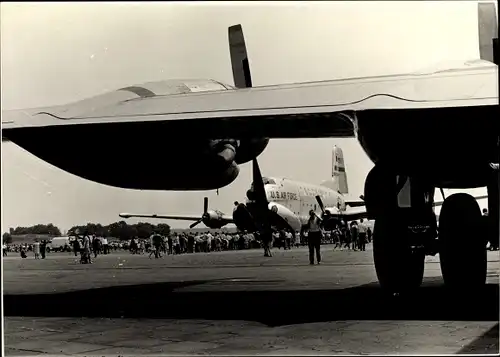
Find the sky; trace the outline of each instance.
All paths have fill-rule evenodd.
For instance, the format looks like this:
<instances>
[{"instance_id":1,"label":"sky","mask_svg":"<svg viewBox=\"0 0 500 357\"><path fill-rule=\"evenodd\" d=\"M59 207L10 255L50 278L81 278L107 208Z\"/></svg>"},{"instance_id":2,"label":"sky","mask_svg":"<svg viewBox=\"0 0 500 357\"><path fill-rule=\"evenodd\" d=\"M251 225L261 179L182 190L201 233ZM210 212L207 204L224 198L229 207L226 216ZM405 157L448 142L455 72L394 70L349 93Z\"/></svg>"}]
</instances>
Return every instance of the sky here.
<instances>
[{"instance_id":1,"label":"sky","mask_svg":"<svg viewBox=\"0 0 500 357\"><path fill-rule=\"evenodd\" d=\"M0 15L1 49L1 92L2 110L65 104L126 86L157 80L210 78L233 85L227 39L227 27L239 23L243 25L254 86L375 75L404 73L439 67L452 61L477 59L479 55L476 3L463 1L363 2L264 2L234 3L228 2L82 3L2 3ZM90 222L106 224L119 220L118 212L189 214L202 214L204 196L209 197L209 206L231 214L233 200L242 200L251 182L251 164L242 164L239 176L233 183L219 191L193 192L140 191L115 188L84 180L50 165L11 143L2 143L2 232L12 227L52 222L64 230L74 225ZM328 178L331 171L331 150L334 144L343 148L351 198L356 198L363 193L364 179L373 165L355 139L332 139L273 139L259 160L263 175L284 177L317 184ZM172 227L185 228L190 222L167 221ZM467 191L484 195L484 188ZM148 220L157 224L161 220ZM129 223L139 222L130 218Z\"/></svg>"}]
</instances>

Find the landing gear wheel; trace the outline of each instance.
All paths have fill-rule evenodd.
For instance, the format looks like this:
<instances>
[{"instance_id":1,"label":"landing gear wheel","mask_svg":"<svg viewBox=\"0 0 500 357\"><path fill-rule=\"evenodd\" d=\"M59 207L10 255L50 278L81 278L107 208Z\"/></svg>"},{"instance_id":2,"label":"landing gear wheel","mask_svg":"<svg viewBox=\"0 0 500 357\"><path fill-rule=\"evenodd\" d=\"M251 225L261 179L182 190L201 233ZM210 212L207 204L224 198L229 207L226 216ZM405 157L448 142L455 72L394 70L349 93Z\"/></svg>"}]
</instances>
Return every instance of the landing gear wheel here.
<instances>
[{"instance_id":1,"label":"landing gear wheel","mask_svg":"<svg viewBox=\"0 0 500 357\"><path fill-rule=\"evenodd\" d=\"M421 284L423 279L425 258L425 252L418 250L412 250L409 243L405 238L406 232L404 225L398 224L398 218L393 216L390 220L388 216L376 218L374 229L373 238L373 251L375 267L380 286L392 293L401 293L418 288Z\"/></svg>"},{"instance_id":2,"label":"landing gear wheel","mask_svg":"<svg viewBox=\"0 0 500 357\"><path fill-rule=\"evenodd\" d=\"M452 195L445 199L441 211L439 221L439 253L441 269L443 278L446 285L452 288L462 287L479 288L486 283L487 263L486 238L482 228L482 221L481 212L478 204L473 196L463 193L459 193Z\"/></svg>"}]
</instances>

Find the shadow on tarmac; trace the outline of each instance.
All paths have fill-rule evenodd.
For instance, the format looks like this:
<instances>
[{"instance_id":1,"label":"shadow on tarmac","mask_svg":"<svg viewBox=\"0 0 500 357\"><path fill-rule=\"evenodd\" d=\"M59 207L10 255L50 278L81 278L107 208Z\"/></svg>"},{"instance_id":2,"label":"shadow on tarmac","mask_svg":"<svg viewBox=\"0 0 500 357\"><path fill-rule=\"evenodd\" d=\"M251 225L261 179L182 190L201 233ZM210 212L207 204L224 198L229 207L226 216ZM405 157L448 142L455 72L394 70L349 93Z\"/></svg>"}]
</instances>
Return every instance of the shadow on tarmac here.
<instances>
[{"instance_id":1,"label":"shadow on tarmac","mask_svg":"<svg viewBox=\"0 0 500 357\"><path fill-rule=\"evenodd\" d=\"M443 287L441 279L431 280L427 280L421 288L406 296L390 296L383 292L377 283L373 283L352 288L324 290L258 291L219 291L179 292L174 290L215 281L195 281L119 286L62 293L26 295L4 295L4 316L139 318L234 320L242 320L259 322L271 327L286 325L343 320L418 320L441 321L499 321L499 288L497 284L489 284L481 291L461 291L452 293ZM220 284L225 281L217 280Z\"/></svg>"}]
</instances>

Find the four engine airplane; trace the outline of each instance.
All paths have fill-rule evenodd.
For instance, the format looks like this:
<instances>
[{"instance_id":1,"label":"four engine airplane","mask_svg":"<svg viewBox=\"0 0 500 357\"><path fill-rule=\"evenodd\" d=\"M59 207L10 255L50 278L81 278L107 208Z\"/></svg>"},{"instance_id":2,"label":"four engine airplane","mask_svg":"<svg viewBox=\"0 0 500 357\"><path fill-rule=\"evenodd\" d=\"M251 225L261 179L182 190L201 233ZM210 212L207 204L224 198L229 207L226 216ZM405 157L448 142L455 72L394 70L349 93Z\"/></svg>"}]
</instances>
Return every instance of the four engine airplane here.
<instances>
[{"instance_id":1,"label":"four engine airplane","mask_svg":"<svg viewBox=\"0 0 500 357\"><path fill-rule=\"evenodd\" d=\"M344 154L340 147L334 146L332 150L332 177L319 185L295 181L287 178L279 177L262 177L256 158L253 162L253 181L252 186L247 192L246 204L236 202L232 217L220 211L208 209L208 198L204 197L204 210L202 216L190 215L164 215L152 214L120 213L119 216L123 218L147 218L196 221L189 228L193 228L202 222L207 228L218 229L228 224L235 224L239 230L254 232L263 224L256 220L259 214L256 210L255 204L260 200L267 206L272 228L290 230L295 233L302 230L308 221L310 209L317 213L320 208L323 220L323 225L326 230L331 230L342 221L350 221L368 217L362 197L358 200L347 200L344 196L349 194L348 179L344 161ZM263 182L265 196L259 197L255 189L255 182ZM433 205L438 206L444 202L435 201ZM483 199L488 196L479 196L475 199Z\"/></svg>"},{"instance_id":2,"label":"four engine airplane","mask_svg":"<svg viewBox=\"0 0 500 357\"><path fill-rule=\"evenodd\" d=\"M498 47L496 9L494 3L478 3L479 45L480 60L430 73L384 76L258 87L253 87L242 27L238 25L229 28L229 44L235 87L211 80L192 82L160 82L128 87L70 105L2 112L3 136L40 158L66 171L99 183L125 188L159 190L208 190L226 186L237 178L239 164L253 160L266 148L269 138L327 137L355 137L375 165L366 178L364 197L368 216L375 219L374 236L374 261L380 285L395 292L417 287L422 283L425 255L429 252L428 243L438 236L441 268L445 284L451 287L476 288L484 285L486 280L485 235L478 234L481 218L479 206L471 194L453 194L444 200L439 220L439 236L434 228L437 224L433 209L434 190L445 188L461 189L487 187L490 223L489 240L499 240L499 186L498 169L500 146L498 111ZM158 160L165 160L176 173L158 171L153 175L130 171L127 164L130 142L135 142L134 154L141 157L145 166L154 167ZM256 209L267 222L269 208L263 183L255 180ZM90 137L107 145L74 145L75 142L85 142ZM59 145L47 145L57 141Z\"/></svg>"},{"instance_id":3,"label":"four engine airplane","mask_svg":"<svg viewBox=\"0 0 500 357\"><path fill-rule=\"evenodd\" d=\"M279 177L262 177L257 163L254 159L253 176L253 182L260 181L264 184L265 197L257 197L253 184L246 194L246 203L235 203L232 217L219 211L208 209L208 197L204 201L204 211L202 216L184 216L148 214L121 213L119 217L126 218L136 217L141 218L153 218L196 221L190 226L192 228L202 222L209 228L220 228L227 224L235 224L239 230L255 232L259 224L255 220L254 204L256 200L263 199L272 217L271 224L274 228L290 230L294 232L300 231L307 222L310 210L317 212L319 207L316 196L321 197L322 203L326 204L330 213L330 218L350 220L366 217L366 211L356 209L365 203L361 200L351 201L344 199L348 192L347 174L345 168L343 152L340 147L334 146L332 153L332 177L319 185L295 181L287 178Z\"/></svg>"}]
</instances>

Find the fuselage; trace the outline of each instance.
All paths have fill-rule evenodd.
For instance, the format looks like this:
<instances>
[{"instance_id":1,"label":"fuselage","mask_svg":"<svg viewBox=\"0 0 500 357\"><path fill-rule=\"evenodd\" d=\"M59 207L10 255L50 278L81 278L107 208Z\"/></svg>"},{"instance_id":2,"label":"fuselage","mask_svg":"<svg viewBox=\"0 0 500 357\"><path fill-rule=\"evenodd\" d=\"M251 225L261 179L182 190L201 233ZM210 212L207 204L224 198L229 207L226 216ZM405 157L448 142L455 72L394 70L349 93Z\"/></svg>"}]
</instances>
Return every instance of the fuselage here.
<instances>
[{"instance_id":1,"label":"fuselage","mask_svg":"<svg viewBox=\"0 0 500 357\"><path fill-rule=\"evenodd\" d=\"M321 215L321 210L315 198L317 195L321 196L326 209L342 211L345 211L345 201L342 195L331 189L323 186L291 180L286 178L268 177L264 178L266 196L270 205L277 204L286 208L300 221L300 225L305 225L309 218L309 211L312 210ZM296 222L296 220L288 220L292 229L297 230L302 228L291 222Z\"/></svg>"}]
</instances>

